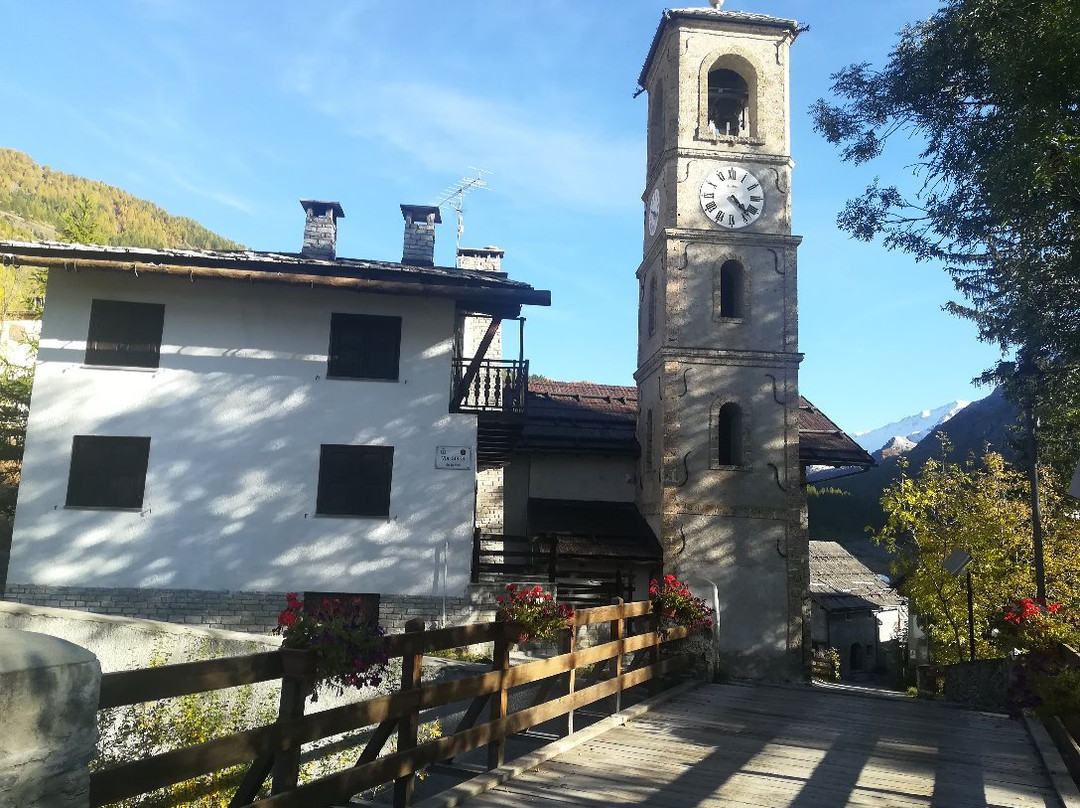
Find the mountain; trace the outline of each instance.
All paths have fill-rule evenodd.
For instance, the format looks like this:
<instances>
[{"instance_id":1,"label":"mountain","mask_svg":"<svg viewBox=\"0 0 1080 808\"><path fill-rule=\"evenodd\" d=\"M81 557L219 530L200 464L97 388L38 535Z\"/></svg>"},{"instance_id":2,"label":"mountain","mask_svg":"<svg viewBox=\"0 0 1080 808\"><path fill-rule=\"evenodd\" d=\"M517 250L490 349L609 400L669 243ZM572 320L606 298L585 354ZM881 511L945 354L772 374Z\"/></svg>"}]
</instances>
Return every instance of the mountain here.
<instances>
[{"instance_id":1,"label":"mountain","mask_svg":"<svg viewBox=\"0 0 1080 808\"><path fill-rule=\"evenodd\" d=\"M947 421L969 405L968 401L957 400L933 409L925 410L872 430L852 433L852 436L857 443L869 452L873 453L883 447L894 437L901 437L915 444L935 430L935 428Z\"/></svg>"},{"instance_id":2,"label":"mountain","mask_svg":"<svg viewBox=\"0 0 1080 808\"><path fill-rule=\"evenodd\" d=\"M102 243L115 246L138 246L155 248L240 249L242 245L217 235L190 218L173 216L158 206L110 185L57 171L37 164L30 156L16 150L0 149L0 240L57 240L71 216L77 213L80 200L86 198L89 202Z\"/></svg>"},{"instance_id":3,"label":"mountain","mask_svg":"<svg viewBox=\"0 0 1080 808\"><path fill-rule=\"evenodd\" d=\"M885 522L880 505L881 492L899 476L899 454L878 459L879 465L863 473L815 482L808 498L810 539L838 541L876 572L888 573L888 556L870 540L867 528L877 531ZM997 389L986 398L970 403L938 426L934 433L926 436L905 454L911 474L916 473L929 458L941 455L941 445L936 433L944 434L952 446L952 457L961 461L972 455L979 458L987 446L1013 460L1016 454L1009 428L1017 422L1018 415L1013 404L1006 400L1001 389Z\"/></svg>"}]
</instances>

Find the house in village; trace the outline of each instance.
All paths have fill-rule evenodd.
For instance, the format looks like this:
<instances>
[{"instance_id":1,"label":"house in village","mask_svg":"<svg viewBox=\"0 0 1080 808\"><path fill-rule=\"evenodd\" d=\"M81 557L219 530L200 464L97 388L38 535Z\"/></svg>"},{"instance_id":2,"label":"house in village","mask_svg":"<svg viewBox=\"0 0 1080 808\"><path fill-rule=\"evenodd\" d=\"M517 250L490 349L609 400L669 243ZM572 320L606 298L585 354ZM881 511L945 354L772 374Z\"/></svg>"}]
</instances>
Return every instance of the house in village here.
<instances>
[{"instance_id":1,"label":"house in village","mask_svg":"<svg viewBox=\"0 0 1080 808\"><path fill-rule=\"evenodd\" d=\"M810 541L811 637L814 648L836 648L840 657L840 674L842 678L864 678L874 673L896 672L902 664L908 629L908 611L905 599L836 541Z\"/></svg>"},{"instance_id":2,"label":"house in village","mask_svg":"<svg viewBox=\"0 0 1080 808\"><path fill-rule=\"evenodd\" d=\"M344 211L336 202L304 201L305 229L300 253L156 250L49 243L2 243L3 260L50 268L45 311L7 581L9 598L169 619L230 615L223 625L271 624L283 590L372 592L405 595L462 595L470 575L478 429L512 429L522 409L527 362L482 363L501 320L518 316L523 305L549 305L550 295L486 266L440 267L433 264L437 207L401 206L406 228L400 263L338 258L335 233ZM466 320L473 313L487 317L475 354L461 354ZM265 604L243 593L274 592Z\"/></svg>"}]
</instances>

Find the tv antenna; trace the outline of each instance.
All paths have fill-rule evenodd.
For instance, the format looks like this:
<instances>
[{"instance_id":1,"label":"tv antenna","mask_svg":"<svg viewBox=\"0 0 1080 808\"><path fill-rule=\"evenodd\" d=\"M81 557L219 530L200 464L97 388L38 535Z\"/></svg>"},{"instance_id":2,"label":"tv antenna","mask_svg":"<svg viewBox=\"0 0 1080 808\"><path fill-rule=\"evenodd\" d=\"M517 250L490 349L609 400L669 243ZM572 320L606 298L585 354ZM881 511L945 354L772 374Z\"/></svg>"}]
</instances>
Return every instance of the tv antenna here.
<instances>
[{"instance_id":1,"label":"tv antenna","mask_svg":"<svg viewBox=\"0 0 1080 808\"><path fill-rule=\"evenodd\" d=\"M461 237L464 231L463 215L465 195L474 190L491 190L484 178L484 174L491 175L493 171L470 166L469 170L477 172L475 177L469 176L462 177L458 182L448 187L441 193L436 205L441 208L449 206L457 213L457 246L460 250L461 242Z\"/></svg>"}]
</instances>

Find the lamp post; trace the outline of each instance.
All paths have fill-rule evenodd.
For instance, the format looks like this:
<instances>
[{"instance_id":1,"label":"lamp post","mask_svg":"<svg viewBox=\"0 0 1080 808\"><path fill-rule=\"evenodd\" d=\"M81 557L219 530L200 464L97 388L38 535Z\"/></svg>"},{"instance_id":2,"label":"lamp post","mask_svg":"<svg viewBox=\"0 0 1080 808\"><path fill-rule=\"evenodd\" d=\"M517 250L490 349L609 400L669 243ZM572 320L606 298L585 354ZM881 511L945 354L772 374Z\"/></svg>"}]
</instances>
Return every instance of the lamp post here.
<instances>
[{"instance_id":1,"label":"lamp post","mask_svg":"<svg viewBox=\"0 0 1080 808\"><path fill-rule=\"evenodd\" d=\"M973 558L970 554L963 550L958 549L953 551L943 563L945 570L954 576L959 578L962 574L966 574L966 586L968 613L969 661L975 662L975 636L973 606L973 596L971 572L970 568Z\"/></svg>"}]
</instances>

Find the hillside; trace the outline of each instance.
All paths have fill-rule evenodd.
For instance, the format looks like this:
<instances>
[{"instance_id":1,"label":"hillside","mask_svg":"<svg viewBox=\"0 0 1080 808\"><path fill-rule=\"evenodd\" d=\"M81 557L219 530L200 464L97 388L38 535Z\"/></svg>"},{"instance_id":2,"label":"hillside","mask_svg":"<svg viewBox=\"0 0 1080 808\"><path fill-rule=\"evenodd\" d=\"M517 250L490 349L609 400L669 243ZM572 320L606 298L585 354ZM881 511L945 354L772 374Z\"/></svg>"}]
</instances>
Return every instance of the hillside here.
<instances>
[{"instance_id":1,"label":"hillside","mask_svg":"<svg viewBox=\"0 0 1080 808\"><path fill-rule=\"evenodd\" d=\"M16 150L0 149L0 240L59 240L66 218L74 213L80 199L84 197L93 202L97 228L104 244L117 246L168 247L202 249L240 249L240 245L211 232L190 218L172 216L158 206L110 185L57 171L37 164L30 156Z\"/></svg>"},{"instance_id":2,"label":"hillside","mask_svg":"<svg viewBox=\"0 0 1080 808\"><path fill-rule=\"evenodd\" d=\"M899 456L881 459L878 466L866 472L828 481L817 481L814 486L818 493L808 498L810 539L838 541L878 572L888 572L888 561L883 551L871 542L866 531L867 525L877 530L885 522L879 502L882 491L899 475ZM953 447L953 459L962 460L971 455L979 456L987 445L1009 458L1014 454L1008 427L1016 422L1017 416L1013 405L1006 400L1001 390L997 389L985 398L967 405L939 427L934 434L927 436L905 455L914 473L932 456L940 456L941 446L935 435L939 432L945 434Z\"/></svg>"}]
</instances>

